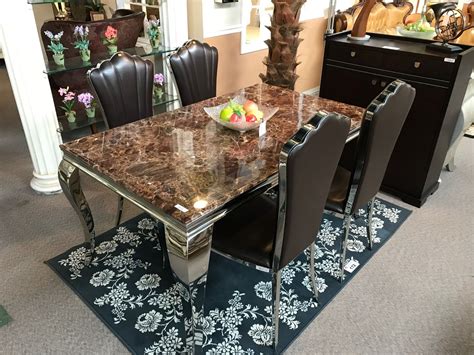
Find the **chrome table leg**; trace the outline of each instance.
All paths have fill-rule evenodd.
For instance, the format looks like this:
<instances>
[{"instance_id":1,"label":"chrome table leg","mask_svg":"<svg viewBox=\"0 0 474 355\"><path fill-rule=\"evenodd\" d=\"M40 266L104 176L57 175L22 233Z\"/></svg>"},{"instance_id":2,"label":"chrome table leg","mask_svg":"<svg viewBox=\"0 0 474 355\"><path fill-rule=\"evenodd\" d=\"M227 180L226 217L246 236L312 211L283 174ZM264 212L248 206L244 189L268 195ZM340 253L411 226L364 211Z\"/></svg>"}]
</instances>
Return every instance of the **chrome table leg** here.
<instances>
[{"instance_id":1,"label":"chrome table leg","mask_svg":"<svg viewBox=\"0 0 474 355\"><path fill-rule=\"evenodd\" d=\"M315 243L313 242L310 247L310 257L309 255L310 260L309 265L309 269L310 279L313 291L315 301L319 303L319 295L317 285L317 276L315 272L314 260L315 256Z\"/></svg>"},{"instance_id":2,"label":"chrome table leg","mask_svg":"<svg viewBox=\"0 0 474 355\"><path fill-rule=\"evenodd\" d=\"M115 221L115 226L119 226L120 224L123 211L124 198L122 196L118 196L118 200L116 216Z\"/></svg>"},{"instance_id":3,"label":"chrome table leg","mask_svg":"<svg viewBox=\"0 0 474 355\"><path fill-rule=\"evenodd\" d=\"M272 317L273 333L273 350L276 355L277 349L279 337L279 321L280 299L281 277L281 271L272 273L272 289L273 311Z\"/></svg>"},{"instance_id":4,"label":"chrome table leg","mask_svg":"<svg viewBox=\"0 0 474 355\"><path fill-rule=\"evenodd\" d=\"M89 253L89 257L86 263L89 264L93 257L95 246L95 234L93 216L81 188L80 182L79 169L63 158L58 168L58 176L61 187L65 195L78 215L84 231L86 243L89 243L90 248Z\"/></svg>"},{"instance_id":5,"label":"chrome table leg","mask_svg":"<svg viewBox=\"0 0 474 355\"><path fill-rule=\"evenodd\" d=\"M351 219L351 215L346 214L344 217L344 223L343 227L344 231L344 236L342 242L341 240L340 261L340 281L342 284L344 277L344 270L346 255L347 243L350 227Z\"/></svg>"},{"instance_id":6,"label":"chrome table leg","mask_svg":"<svg viewBox=\"0 0 474 355\"><path fill-rule=\"evenodd\" d=\"M202 353L203 337L202 330L200 326L200 319L204 314L204 304L209 260L211 249L213 225L194 235L188 235L165 226L165 234L166 244L170 266L176 281L185 287L187 291L182 294L183 309L185 318L184 323L186 338L186 353Z\"/></svg>"},{"instance_id":7,"label":"chrome table leg","mask_svg":"<svg viewBox=\"0 0 474 355\"><path fill-rule=\"evenodd\" d=\"M370 201L369 202L367 208L368 216L366 228L367 229L368 247L369 250L372 250L373 246L372 226L372 218L373 214L374 204L375 197Z\"/></svg>"}]
</instances>

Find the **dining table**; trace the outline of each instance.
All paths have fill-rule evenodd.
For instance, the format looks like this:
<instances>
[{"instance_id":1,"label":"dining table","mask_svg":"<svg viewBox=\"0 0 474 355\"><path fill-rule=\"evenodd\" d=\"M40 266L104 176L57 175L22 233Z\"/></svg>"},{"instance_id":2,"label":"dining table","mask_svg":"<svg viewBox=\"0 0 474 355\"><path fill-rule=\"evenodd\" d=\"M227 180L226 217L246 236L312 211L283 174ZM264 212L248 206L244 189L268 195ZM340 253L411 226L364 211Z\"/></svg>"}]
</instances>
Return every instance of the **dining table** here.
<instances>
[{"instance_id":1,"label":"dining table","mask_svg":"<svg viewBox=\"0 0 474 355\"><path fill-rule=\"evenodd\" d=\"M80 172L91 177L146 212L164 225L166 246L170 268L177 282L183 285L182 299L185 318L182 323L186 336L186 348L188 352L201 353L202 337L198 319L204 314L204 301L212 240L213 224L246 200L278 184L278 170L280 153L284 144L319 111L332 112L349 117L352 122L347 142L357 137L364 113L362 108L261 83L223 95L62 144L63 158L58 169L59 180L64 193L79 216L89 248L89 261L93 256L95 244L94 220L88 203L81 188ZM258 129L241 133L224 127L207 115L203 108L220 105L240 96L252 100L260 107L278 108L277 112L265 123L266 131Z\"/></svg>"}]
</instances>

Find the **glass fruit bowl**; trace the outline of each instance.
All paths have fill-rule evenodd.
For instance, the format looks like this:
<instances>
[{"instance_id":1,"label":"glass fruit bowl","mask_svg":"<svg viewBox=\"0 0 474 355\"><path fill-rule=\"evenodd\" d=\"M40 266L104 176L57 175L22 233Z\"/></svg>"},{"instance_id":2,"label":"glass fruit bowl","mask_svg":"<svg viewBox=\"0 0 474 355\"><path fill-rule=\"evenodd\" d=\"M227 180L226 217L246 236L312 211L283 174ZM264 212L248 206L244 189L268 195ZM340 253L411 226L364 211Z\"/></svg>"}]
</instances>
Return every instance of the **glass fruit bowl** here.
<instances>
[{"instance_id":1,"label":"glass fruit bowl","mask_svg":"<svg viewBox=\"0 0 474 355\"><path fill-rule=\"evenodd\" d=\"M204 107L204 110L213 120L227 128L241 132L245 132L259 127L261 123L265 122L271 118L279 109L278 107L270 107L263 105L258 106L258 110L263 113L263 117L254 122L247 122L244 117L241 121L237 122L232 122L221 119L221 111L229 105L229 103L224 103L218 106L210 107ZM232 99L231 101L237 105L244 106L248 100L248 99L243 96L239 96Z\"/></svg>"},{"instance_id":2,"label":"glass fruit bowl","mask_svg":"<svg viewBox=\"0 0 474 355\"><path fill-rule=\"evenodd\" d=\"M423 31L409 30L403 26L398 26L397 29L399 34L403 36L421 39L424 39L431 40L435 37L436 33L434 28L426 29Z\"/></svg>"}]
</instances>

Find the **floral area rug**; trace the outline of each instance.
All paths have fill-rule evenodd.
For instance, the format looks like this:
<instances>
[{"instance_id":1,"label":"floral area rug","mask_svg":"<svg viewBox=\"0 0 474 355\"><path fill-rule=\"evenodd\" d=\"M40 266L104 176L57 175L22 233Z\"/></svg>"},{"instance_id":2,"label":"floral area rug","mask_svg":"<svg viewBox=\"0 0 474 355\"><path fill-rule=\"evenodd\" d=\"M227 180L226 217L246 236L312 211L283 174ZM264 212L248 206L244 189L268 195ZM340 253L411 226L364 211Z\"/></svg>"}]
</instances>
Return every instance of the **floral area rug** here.
<instances>
[{"instance_id":1,"label":"floral area rug","mask_svg":"<svg viewBox=\"0 0 474 355\"><path fill-rule=\"evenodd\" d=\"M127 347L133 354L158 354L183 351L185 340L184 334L182 296L186 297L186 291L179 283L175 283L160 246L163 233L162 226L157 226L147 215L143 214L99 236L95 256L90 267L85 267L86 245L80 245L46 262L58 274ZM334 277L338 274L339 244L342 234L342 220L330 215L324 215L320 231L316 239L316 267L318 274L317 283L320 294L320 305L313 302L309 279L307 258L304 252L282 271L279 351L283 351L336 295L409 216L410 211L381 200L376 200L373 218L374 248L371 252L366 247L365 210L351 225L347 259L353 265L358 265L352 273L346 272L346 281L341 285ZM208 354L250 354L271 353L271 274L249 268L212 252L210 262L206 294L205 315L198 320L204 332L204 352Z\"/></svg>"}]
</instances>

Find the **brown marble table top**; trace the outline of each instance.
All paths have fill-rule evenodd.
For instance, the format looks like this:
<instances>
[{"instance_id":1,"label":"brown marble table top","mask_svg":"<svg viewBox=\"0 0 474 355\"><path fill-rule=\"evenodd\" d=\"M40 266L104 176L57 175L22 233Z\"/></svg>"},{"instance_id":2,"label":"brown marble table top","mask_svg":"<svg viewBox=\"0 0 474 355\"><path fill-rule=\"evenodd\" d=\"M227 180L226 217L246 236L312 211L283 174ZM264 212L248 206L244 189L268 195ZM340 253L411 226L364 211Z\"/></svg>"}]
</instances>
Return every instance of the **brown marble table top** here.
<instances>
[{"instance_id":1,"label":"brown marble table top","mask_svg":"<svg viewBox=\"0 0 474 355\"><path fill-rule=\"evenodd\" d=\"M217 210L228 202L263 182L278 171L279 154L284 143L319 110L331 111L350 117L352 121L351 132L359 128L364 109L263 84L257 84L227 95L207 100L169 112L161 114L61 145L66 156L72 156L105 177L151 204L185 226ZM261 105L279 107L279 111L267 122L267 134L259 138L258 129L241 134L226 128L213 121L202 108L221 104L241 94Z\"/></svg>"}]
</instances>

